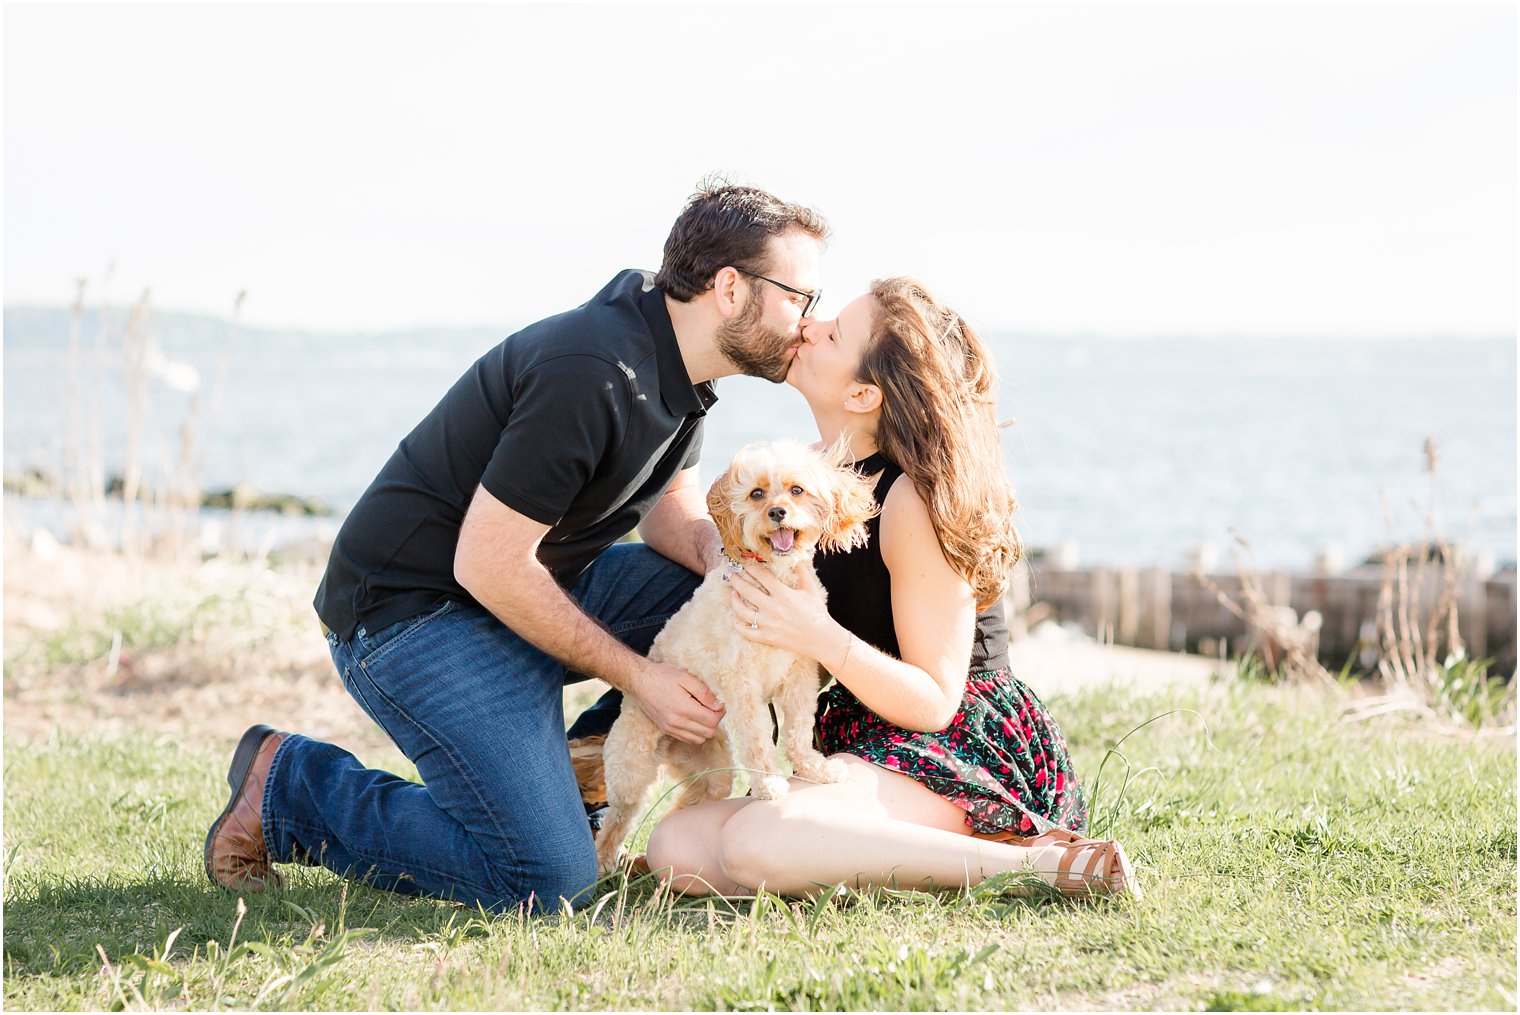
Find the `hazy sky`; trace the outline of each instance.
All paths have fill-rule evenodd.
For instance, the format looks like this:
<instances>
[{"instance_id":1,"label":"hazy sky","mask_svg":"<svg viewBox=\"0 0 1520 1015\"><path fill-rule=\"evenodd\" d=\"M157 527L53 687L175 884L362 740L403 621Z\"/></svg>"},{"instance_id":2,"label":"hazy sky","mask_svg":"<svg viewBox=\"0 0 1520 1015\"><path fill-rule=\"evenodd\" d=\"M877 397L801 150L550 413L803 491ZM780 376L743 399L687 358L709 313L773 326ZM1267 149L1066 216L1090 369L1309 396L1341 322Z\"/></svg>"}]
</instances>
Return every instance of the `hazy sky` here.
<instances>
[{"instance_id":1,"label":"hazy sky","mask_svg":"<svg viewBox=\"0 0 1520 1015\"><path fill-rule=\"evenodd\" d=\"M984 325L1053 332L1236 334L1514 334L1516 298L1516 15L1514 6L580 6L6 6L4 11L4 298L7 303L67 303L80 275L122 302L151 284L157 307L226 313L241 288L249 321L330 329L515 323L576 306L622 266L656 267L666 230L699 176L717 169L821 209L836 229L823 269L828 314L877 275L912 272Z\"/></svg>"}]
</instances>

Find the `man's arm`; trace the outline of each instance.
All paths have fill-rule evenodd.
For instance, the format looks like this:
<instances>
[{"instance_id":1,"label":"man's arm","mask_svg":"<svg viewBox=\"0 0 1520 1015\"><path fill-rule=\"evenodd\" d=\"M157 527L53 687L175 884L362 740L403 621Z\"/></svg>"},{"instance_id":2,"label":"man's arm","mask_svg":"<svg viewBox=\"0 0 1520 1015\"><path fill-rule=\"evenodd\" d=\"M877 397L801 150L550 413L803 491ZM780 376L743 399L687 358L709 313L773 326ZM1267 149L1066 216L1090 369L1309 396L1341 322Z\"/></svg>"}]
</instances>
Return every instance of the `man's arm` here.
<instances>
[{"instance_id":1,"label":"man's arm","mask_svg":"<svg viewBox=\"0 0 1520 1015\"><path fill-rule=\"evenodd\" d=\"M462 523L454 564L455 579L477 600L517 634L575 670L599 678L632 696L662 731L683 742L703 743L713 735L724 711L713 693L698 679L679 667L653 662L627 648L579 608L536 557L538 545L549 527L515 511L479 486Z\"/></svg>"},{"instance_id":2,"label":"man's arm","mask_svg":"<svg viewBox=\"0 0 1520 1015\"><path fill-rule=\"evenodd\" d=\"M722 542L706 508L705 493L701 486L697 468L693 467L679 472L661 499L639 525L638 532L646 545L698 574L705 574L721 565Z\"/></svg>"}]
</instances>

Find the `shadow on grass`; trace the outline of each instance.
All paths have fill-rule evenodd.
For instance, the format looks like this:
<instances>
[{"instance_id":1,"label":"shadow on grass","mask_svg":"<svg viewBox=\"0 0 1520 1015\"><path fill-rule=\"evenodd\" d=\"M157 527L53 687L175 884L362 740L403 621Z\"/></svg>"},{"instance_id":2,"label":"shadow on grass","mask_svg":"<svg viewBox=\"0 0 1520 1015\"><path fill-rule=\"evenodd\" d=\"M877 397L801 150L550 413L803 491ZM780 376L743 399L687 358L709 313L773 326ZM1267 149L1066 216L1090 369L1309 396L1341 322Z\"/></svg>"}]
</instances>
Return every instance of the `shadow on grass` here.
<instances>
[{"instance_id":1,"label":"shadow on grass","mask_svg":"<svg viewBox=\"0 0 1520 1015\"><path fill-rule=\"evenodd\" d=\"M174 875L134 880L66 876L13 889L4 906L4 959L6 976L75 974L100 968L99 945L113 961L133 953L150 954L178 927L176 954L203 951L214 940L225 950L237 921L238 895ZM479 913L453 903L407 897L343 882L324 872L297 871L288 889L241 896L248 907L236 940L279 944L303 941L319 924L334 934L344 929L371 928L381 938L422 942Z\"/></svg>"}]
</instances>

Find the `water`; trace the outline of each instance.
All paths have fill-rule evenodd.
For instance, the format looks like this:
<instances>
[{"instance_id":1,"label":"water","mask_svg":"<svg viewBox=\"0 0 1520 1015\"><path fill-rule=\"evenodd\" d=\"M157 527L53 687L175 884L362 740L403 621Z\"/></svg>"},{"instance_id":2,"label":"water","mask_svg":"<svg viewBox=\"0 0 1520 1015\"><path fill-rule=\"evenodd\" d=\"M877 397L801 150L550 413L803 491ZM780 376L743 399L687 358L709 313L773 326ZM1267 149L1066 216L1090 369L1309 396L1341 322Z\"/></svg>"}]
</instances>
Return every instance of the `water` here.
<instances>
[{"instance_id":1,"label":"water","mask_svg":"<svg viewBox=\"0 0 1520 1015\"><path fill-rule=\"evenodd\" d=\"M1203 542L1227 549L1232 527L1248 538L1261 565L1302 568L1333 544L1353 563L1390 537L1379 490L1385 491L1398 537L1416 536L1431 505L1442 530L1498 560L1514 560L1516 544L1516 358L1513 340L1268 341L1264 340L1045 338L991 335L1001 371L1000 411L1018 419L1004 434L1005 457L1023 506L1020 527L1031 546L1077 545L1082 562L1178 565ZM217 362L226 346L226 326L201 318L163 314L154 331L167 355L194 364L202 378L197 435L208 444L203 485L215 489L247 481L262 490L320 496L341 512L352 504L401 438L467 366L506 331L339 336L244 330L234 341L221 409L213 426L207 420ZM67 315L59 311L5 311L5 470L61 472L68 436ZM744 442L771 437L815 437L812 420L795 391L747 378L720 381L721 401L710 416L703 462L708 476ZM98 388L107 472L119 471L127 437L119 347L94 356L95 322L87 320L81 332L87 366L77 374L87 395ZM142 444L162 475L174 455L191 399L155 381ZM36 525L56 521L56 509L7 499L7 513ZM330 532L331 524L282 522L288 531L259 530L263 541ZM1440 466L1434 482L1422 472L1425 437L1436 440Z\"/></svg>"}]
</instances>

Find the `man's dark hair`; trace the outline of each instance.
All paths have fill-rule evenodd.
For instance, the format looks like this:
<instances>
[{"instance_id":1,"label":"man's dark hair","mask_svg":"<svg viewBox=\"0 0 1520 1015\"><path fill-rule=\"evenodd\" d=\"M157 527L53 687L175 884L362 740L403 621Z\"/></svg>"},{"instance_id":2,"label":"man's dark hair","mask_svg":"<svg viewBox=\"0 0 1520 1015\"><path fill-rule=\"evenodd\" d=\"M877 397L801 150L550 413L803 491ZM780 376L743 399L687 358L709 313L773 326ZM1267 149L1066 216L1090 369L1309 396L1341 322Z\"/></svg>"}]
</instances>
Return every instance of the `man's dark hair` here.
<instances>
[{"instance_id":1,"label":"man's dark hair","mask_svg":"<svg viewBox=\"0 0 1520 1015\"><path fill-rule=\"evenodd\" d=\"M709 287L717 271L728 265L764 274L767 269L766 246L769 238L797 229L821 241L827 240L828 227L824 218L812 209L785 202L758 188L734 185L717 176L703 179L673 226L664 247L663 262L654 282L665 294L680 302L688 302Z\"/></svg>"}]
</instances>

